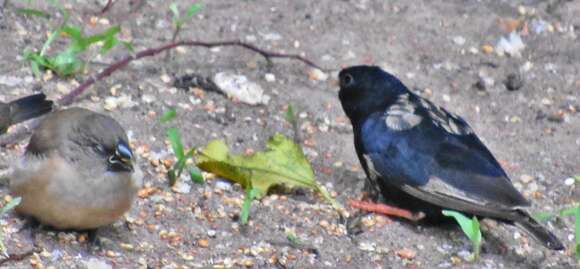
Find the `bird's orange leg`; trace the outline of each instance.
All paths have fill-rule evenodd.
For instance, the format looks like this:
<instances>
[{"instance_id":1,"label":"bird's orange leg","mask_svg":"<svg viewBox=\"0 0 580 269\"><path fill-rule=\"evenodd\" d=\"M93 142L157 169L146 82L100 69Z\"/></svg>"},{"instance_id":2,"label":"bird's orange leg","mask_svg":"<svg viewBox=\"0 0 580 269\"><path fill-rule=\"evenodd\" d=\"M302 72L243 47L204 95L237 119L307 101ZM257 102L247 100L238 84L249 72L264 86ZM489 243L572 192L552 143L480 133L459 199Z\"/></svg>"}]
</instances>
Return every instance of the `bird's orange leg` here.
<instances>
[{"instance_id":1,"label":"bird's orange leg","mask_svg":"<svg viewBox=\"0 0 580 269\"><path fill-rule=\"evenodd\" d=\"M384 215L389 216L394 216L404 218L415 222L420 220L424 218L425 216L423 212L420 212L415 214L407 210L383 204L376 203L358 200L349 200L349 204L351 207L366 211Z\"/></svg>"}]
</instances>

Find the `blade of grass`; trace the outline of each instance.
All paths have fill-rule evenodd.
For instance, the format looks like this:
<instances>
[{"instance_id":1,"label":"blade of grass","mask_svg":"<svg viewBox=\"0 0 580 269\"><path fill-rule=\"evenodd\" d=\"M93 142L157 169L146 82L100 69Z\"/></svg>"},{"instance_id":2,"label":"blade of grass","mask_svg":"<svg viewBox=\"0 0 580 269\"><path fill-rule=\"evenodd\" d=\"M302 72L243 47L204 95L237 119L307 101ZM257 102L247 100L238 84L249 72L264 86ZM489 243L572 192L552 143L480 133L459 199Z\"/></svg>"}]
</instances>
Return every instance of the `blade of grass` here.
<instances>
[{"instance_id":1,"label":"blade of grass","mask_svg":"<svg viewBox=\"0 0 580 269\"><path fill-rule=\"evenodd\" d=\"M174 119L177 115L176 109L173 107L172 106L169 110L164 113L160 119L161 124L162 123L166 123Z\"/></svg>"},{"instance_id":2,"label":"blade of grass","mask_svg":"<svg viewBox=\"0 0 580 269\"><path fill-rule=\"evenodd\" d=\"M580 208L580 204L572 207L561 209L559 213L560 213L560 216L565 217L575 215L577 209Z\"/></svg>"},{"instance_id":3,"label":"blade of grass","mask_svg":"<svg viewBox=\"0 0 580 269\"><path fill-rule=\"evenodd\" d=\"M478 259L480 251L482 237L479 222L475 216L471 219L470 219L461 213L456 211L448 210L443 210L442 214L449 217L453 217L457 221L465 235L469 238L472 243L473 251L473 255L474 261Z\"/></svg>"},{"instance_id":4,"label":"blade of grass","mask_svg":"<svg viewBox=\"0 0 580 269\"><path fill-rule=\"evenodd\" d=\"M0 210L0 215L2 215L4 214L15 207L19 205L21 201L21 197L17 197L15 198L14 198L3 207Z\"/></svg>"},{"instance_id":5,"label":"blade of grass","mask_svg":"<svg viewBox=\"0 0 580 269\"><path fill-rule=\"evenodd\" d=\"M186 16L187 18L191 18L193 15L201 10L202 6L200 3L194 3L187 9Z\"/></svg>"},{"instance_id":6,"label":"blade of grass","mask_svg":"<svg viewBox=\"0 0 580 269\"><path fill-rule=\"evenodd\" d=\"M195 183L199 184L203 184L204 183L204 179L199 168L193 165L189 165L188 167L188 171L190 175L191 180Z\"/></svg>"},{"instance_id":7,"label":"blade of grass","mask_svg":"<svg viewBox=\"0 0 580 269\"><path fill-rule=\"evenodd\" d=\"M27 8L16 8L15 12L21 14L25 15L34 16L46 19L50 19L51 16L47 13L37 9Z\"/></svg>"},{"instance_id":8,"label":"blade of grass","mask_svg":"<svg viewBox=\"0 0 580 269\"><path fill-rule=\"evenodd\" d=\"M180 160L184 159L184 150L180 134L178 129L174 127L173 128L169 128L167 131L167 136L169 140L175 155L178 160Z\"/></svg>"},{"instance_id":9,"label":"blade of grass","mask_svg":"<svg viewBox=\"0 0 580 269\"><path fill-rule=\"evenodd\" d=\"M290 104L288 104L288 107L285 113L284 112L284 117L287 122L293 125L296 123L296 115L294 111L293 106Z\"/></svg>"},{"instance_id":10,"label":"blade of grass","mask_svg":"<svg viewBox=\"0 0 580 269\"><path fill-rule=\"evenodd\" d=\"M251 203L254 199L255 198L256 190L253 188L249 188L244 199L241 212L240 215L240 220L243 225L247 224L249 218L249 214Z\"/></svg>"},{"instance_id":11,"label":"blade of grass","mask_svg":"<svg viewBox=\"0 0 580 269\"><path fill-rule=\"evenodd\" d=\"M537 213L533 213L532 216L535 220L541 222L545 222L550 220L554 218L555 216L554 214L547 212L535 212Z\"/></svg>"},{"instance_id":12,"label":"blade of grass","mask_svg":"<svg viewBox=\"0 0 580 269\"><path fill-rule=\"evenodd\" d=\"M179 18L180 17L179 10L177 4L178 3L173 2L175 3L170 4L169 8L170 10L173 14L173 16L174 20Z\"/></svg>"}]
</instances>

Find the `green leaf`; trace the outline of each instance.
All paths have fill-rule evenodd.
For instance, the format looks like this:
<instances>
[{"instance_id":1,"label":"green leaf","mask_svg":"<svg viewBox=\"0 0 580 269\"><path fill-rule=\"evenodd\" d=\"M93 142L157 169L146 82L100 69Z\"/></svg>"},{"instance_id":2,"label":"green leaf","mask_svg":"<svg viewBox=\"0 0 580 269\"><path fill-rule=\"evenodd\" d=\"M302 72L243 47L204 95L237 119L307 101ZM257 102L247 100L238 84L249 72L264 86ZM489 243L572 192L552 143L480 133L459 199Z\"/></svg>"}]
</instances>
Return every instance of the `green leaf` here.
<instances>
[{"instance_id":1,"label":"green leaf","mask_svg":"<svg viewBox=\"0 0 580 269\"><path fill-rule=\"evenodd\" d=\"M172 13L173 13L173 17L174 21L178 19L180 16L177 3L173 2L175 3L170 4L169 8Z\"/></svg>"},{"instance_id":2,"label":"green leaf","mask_svg":"<svg viewBox=\"0 0 580 269\"><path fill-rule=\"evenodd\" d=\"M46 19L50 19L50 15L47 13L37 9L25 8L16 8L16 13L27 15L34 16Z\"/></svg>"},{"instance_id":3,"label":"green leaf","mask_svg":"<svg viewBox=\"0 0 580 269\"><path fill-rule=\"evenodd\" d=\"M161 124L162 123L166 123L174 119L177 115L176 109L173 107L172 106L169 110L164 113L160 119Z\"/></svg>"},{"instance_id":4,"label":"green leaf","mask_svg":"<svg viewBox=\"0 0 580 269\"><path fill-rule=\"evenodd\" d=\"M201 171L198 167L191 165L190 164L187 168L191 179L194 183L201 184L203 184L204 183L204 179L201 173Z\"/></svg>"},{"instance_id":5,"label":"green leaf","mask_svg":"<svg viewBox=\"0 0 580 269\"><path fill-rule=\"evenodd\" d=\"M86 38L85 39L88 45L91 45L97 43L97 42L106 41L109 39L114 39L116 34L118 34L121 30L120 26L116 25L111 27L100 33L90 36Z\"/></svg>"},{"instance_id":6,"label":"green leaf","mask_svg":"<svg viewBox=\"0 0 580 269\"><path fill-rule=\"evenodd\" d=\"M300 245L301 242L300 241L296 234L290 231L287 231L286 234L286 236L288 240L293 246L297 246Z\"/></svg>"},{"instance_id":7,"label":"green leaf","mask_svg":"<svg viewBox=\"0 0 580 269\"><path fill-rule=\"evenodd\" d=\"M46 67L56 72L60 76L69 76L77 73L81 71L84 67L84 63L78 59L76 53L72 50L65 50L54 57L48 58L49 63Z\"/></svg>"},{"instance_id":8,"label":"green leaf","mask_svg":"<svg viewBox=\"0 0 580 269\"><path fill-rule=\"evenodd\" d=\"M298 187L303 187L312 189L318 192L337 209L342 208L315 179L314 173L308 161L304 155L301 148L288 138L280 134L276 134L270 138L266 144L267 150L263 152L257 152L251 156L235 155L230 153L228 147L224 141L218 140L210 141L203 150L199 151L197 157L197 165L201 169L241 184L245 189L252 188L256 189L256 197L261 198L266 194L270 188L276 185L282 185L289 188Z\"/></svg>"},{"instance_id":9,"label":"green leaf","mask_svg":"<svg viewBox=\"0 0 580 269\"><path fill-rule=\"evenodd\" d=\"M82 31L80 27L70 26L71 25L66 25L62 27L61 26L60 32L63 33L67 34L67 36L71 39L76 41L84 39L83 38L83 36Z\"/></svg>"},{"instance_id":10,"label":"green leaf","mask_svg":"<svg viewBox=\"0 0 580 269\"><path fill-rule=\"evenodd\" d=\"M135 51L133 44L130 42L125 41L121 41L121 44L128 50L132 53L136 52Z\"/></svg>"},{"instance_id":11,"label":"green leaf","mask_svg":"<svg viewBox=\"0 0 580 269\"><path fill-rule=\"evenodd\" d=\"M41 77L40 69L38 63L36 62L31 62L31 68L34 75L37 79L40 79Z\"/></svg>"},{"instance_id":12,"label":"green leaf","mask_svg":"<svg viewBox=\"0 0 580 269\"><path fill-rule=\"evenodd\" d=\"M6 213L10 210L19 205L21 201L21 197L16 197L9 202L0 209L0 215L2 215Z\"/></svg>"},{"instance_id":13,"label":"green leaf","mask_svg":"<svg viewBox=\"0 0 580 269\"><path fill-rule=\"evenodd\" d=\"M42 56L46 54L46 52L50 46L54 41L58 35L60 31L59 28L51 33L43 45L39 55Z\"/></svg>"},{"instance_id":14,"label":"green leaf","mask_svg":"<svg viewBox=\"0 0 580 269\"><path fill-rule=\"evenodd\" d=\"M32 71L36 78L39 79L41 78L40 67L41 66L45 67L48 63L46 58L42 56L35 52L25 51L24 54L24 58L28 61L30 62Z\"/></svg>"},{"instance_id":15,"label":"green leaf","mask_svg":"<svg viewBox=\"0 0 580 269\"><path fill-rule=\"evenodd\" d=\"M244 199L240 215L240 220L243 225L247 224L249 218L249 214L251 203L254 199L257 191L253 188L249 188Z\"/></svg>"},{"instance_id":16,"label":"green leaf","mask_svg":"<svg viewBox=\"0 0 580 269\"><path fill-rule=\"evenodd\" d=\"M178 129L176 128L169 128L167 131L167 136L169 140L175 155L178 160L178 161L182 161L184 158L184 150L180 134Z\"/></svg>"},{"instance_id":17,"label":"green leaf","mask_svg":"<svg viewBox=\"0 0 580 269\"><path fill-rule=\"evenodd\" d=\"M106 39L101 47L100 51L99 52L100 54L104 54L111 50L111 49L119 43L119 40L114 36L111 37Z\"/></svg>"},{"instance_id":18,"label":"green leaf","mask_svg":"<svg viewBox=\"0 0 580 269\"><path fill-rule=\"evenodd\" d=\"M573 177L576 183L580 183L580 175L577 175Z\"/></svg>"},{"instance_id":19,"label":"green leaf","mask_svg":"<svg viewBox=\"0 0 580 269\"><path fill-rule=\"evenodd\" d=\"M191 5L190 6L187 10L186 14L186 18L191 18L193 15L201 10L202 6L200 3L195 3Z\"/></svg>"},{"instance_id":20,"label":"green leaf","mask_svg":"<svg viewBox=\"0 0 580 269\"><path fill-rule=\"evenodd\" d=\"M442 210L442 214L449 217L453 217L457 221L465 235L469 238L472 243L474 256L474 259L477 259L479 256L482 237L479 222L475 216L471 219L470 219L461 213L456 211L448 210Z\"/></svg>"}]
</instances>

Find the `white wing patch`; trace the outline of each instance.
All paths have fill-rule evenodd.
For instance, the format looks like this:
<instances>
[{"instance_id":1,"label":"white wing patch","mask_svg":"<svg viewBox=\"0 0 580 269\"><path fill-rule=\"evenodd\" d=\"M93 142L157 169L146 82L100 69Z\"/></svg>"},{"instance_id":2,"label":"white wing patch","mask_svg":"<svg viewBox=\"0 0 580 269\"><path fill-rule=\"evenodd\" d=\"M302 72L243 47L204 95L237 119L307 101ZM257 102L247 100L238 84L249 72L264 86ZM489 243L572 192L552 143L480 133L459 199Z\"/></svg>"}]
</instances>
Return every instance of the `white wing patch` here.
<instances>
[{"instance_id":1,"label":"white wing patch","mask_svg":"<svg viewBox=\"0 0 580 269\"><path fill-rule=\"evenodd\" d=\"M379 177L381 177L380 173L375 169L374 164L370 156L366 154L362 154L366 162L368 170L369 175L367 178L371 187L376 188L374 189L378 190L378 183L377 181Z\"/></svg>"},{"instance_id":2,"label":"white wing patch","mask_svg":"<svg viewBox=\"0 0 580 269\"><path fill-rule=\"evenodd\" d=\"M445 110L440 107L435 105L427 100L422 98L420 98L421 105L425 108L433 122L437 126L443 129L449 133L457 135L467 135L473 133L473 132L469 125L460 120L459 116Z\"/></svg>"},{"instance_id":3,"label":"white wing patch","mask_svg":"<svg viewBox=\"0 0 580 269\"><path fill-rule=\"evenodd\" d=\"M416 106L409 101L409 94L402 94L398 99L395 104L391 105L385 114L385 120L387 127L393 130L398 131L402 131L410 129L420 124L423 118L419 115L415 114Z\"/></svg>"}]
</instances>

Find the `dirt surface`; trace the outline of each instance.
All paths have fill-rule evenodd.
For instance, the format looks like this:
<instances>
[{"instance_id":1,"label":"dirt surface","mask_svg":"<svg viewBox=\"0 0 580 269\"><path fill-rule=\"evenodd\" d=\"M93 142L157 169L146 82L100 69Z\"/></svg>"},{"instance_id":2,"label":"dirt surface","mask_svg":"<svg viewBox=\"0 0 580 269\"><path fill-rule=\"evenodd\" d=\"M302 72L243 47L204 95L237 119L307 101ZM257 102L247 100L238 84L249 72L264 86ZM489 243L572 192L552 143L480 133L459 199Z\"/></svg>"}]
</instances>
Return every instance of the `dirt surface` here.
<instances>
[{"instance_id":1,"label":"dirt surface","mask_svg":"<svg viewBox=\"0 0 580 269\"><path fill-rule=\"evenodd\" d=\"M376 64L399 76L407 86L454 112L463 116L500 160L518 188L533 202L533 211L554 211L579 200L578 184L565 185L565 179L580 173L580 18L580 1L342 1L225 1L203 1L203 9L185 27L181 35L185 39L211 40L240 39L269 50L299 53L332 70L327 80L316 80L308 75L312 68L295 61L275 60L271 67L258 54L239 48L208 49L191 47L179 49L168 62L161 56L143 59L97 83L73 105L104 112L116 118L129 130L141 167L145 172L145 189L125 218L99 231L102 249L92 249L86 242L86 233L39 230L32 239L23 219L10 212L0 222L9 254L30 251L35 240L40 252L21 261L3 264L10 268L98 268L105 263L114 268L220 268L224 267L281 268L578 268L579 264L573 257L573 218L556 219L547 224L569 249L558 253L546 250L513 227L488 223L481 259L475 263L466 262L472 246L457 227L425 227L371 214L363 222L363 234L348 237L338 215L317 195L307 191L274 194L252 204L249 227L241 227L238 222L243 193L240 187L215 180L199 186L183 179L178 189L167 188L166 169L157 160L173 159L164 138L166 127L178 126L188 146L201 146L215 138L224 139L237 152L262 149L266 139L277 131L292 137L292 128L282 118L288 102L298 111L305 150L319 180L343 202L360 196L364 177L352 145L352 131L337 98L336 69L354 64ZM49 20L14 13L14 6L24 7L27 1L11 1L7 8L0 11L0 101L31 93L38 84L52 100L60 97L106 65L128 53L120 47L103 57L95 57L86 74L67 79L47 76L36 82L28 65L21 56L25 48L40 48L51 29L63 18L57 9L35 0L30 5L56 15ZM120 1L91 25L92 15L102 7L93 1L65 1L71 13L71 23L84 26L90 34L117 23L122 27L121 38L132 42L137 50L167 43L171 38L171 15L164 1ZM250 106L213 92L188 91L172 88L172 80L185 74L212 76L220 71L240 74L261 85L272 98L268 105ZM487 45L492 47L515 25L525 45L519 58L486 53ZM157 118L172 105L178 108L179 119L162 126ZM132 101L104 110L106 97L128 95ZM523 81L521 88L509 92L504 84L510 74L518 74ZM17 145L1 149L2 158L20 155L26 140ZM292 230L302 244L292 246L286 236ZM543 32L535 32L532 21L548 23ZM61 40L52 47L52 53L66 44ZM8 195L6 186L0 188L1 197Z\"/></svg>"}]
</instances>

